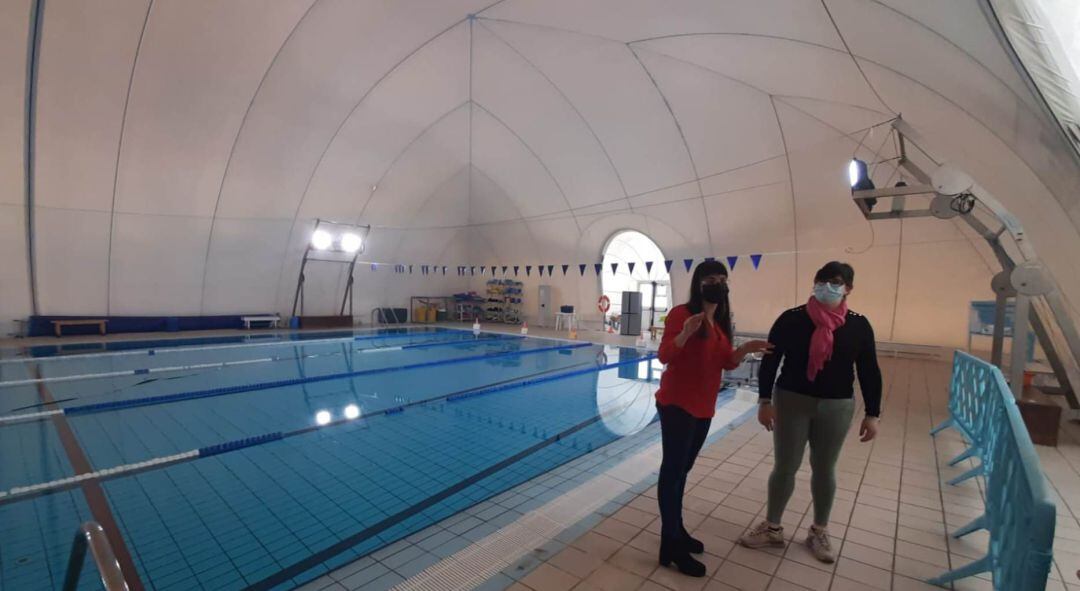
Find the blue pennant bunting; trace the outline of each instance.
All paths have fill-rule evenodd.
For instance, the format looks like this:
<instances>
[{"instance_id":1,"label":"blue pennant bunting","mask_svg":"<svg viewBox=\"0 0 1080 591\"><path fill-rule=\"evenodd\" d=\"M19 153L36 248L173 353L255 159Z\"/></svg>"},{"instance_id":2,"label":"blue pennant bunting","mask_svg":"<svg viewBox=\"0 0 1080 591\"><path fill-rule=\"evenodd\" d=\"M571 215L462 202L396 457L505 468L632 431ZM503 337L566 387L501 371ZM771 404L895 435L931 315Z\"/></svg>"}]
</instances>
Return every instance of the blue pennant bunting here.
<instances>
[{"instance_id":1,"label":"blue pennant bunting","mask_svg":"<svg viewBox=\"0 0 1080 591\"><path fill-rule=\"evenodd\" d=\"M691 268L693 263L693 259L684 259L684 265L687 272L689 272Z\"/></svg>"},{"instance_id":2,"label":"blue pennant bunting","mask_svg":"<svg viewBox=\"0 0 1080 591\"><path fill-rule=\"evenodd\" d=\"M733 255L735 256L728 256L727 259L728 264L731 271L732 270L733 271L735 267L738 260L738 255Z\"/></svg>"},{"instance_id":3,"label":"blue pennant bunting","mask_svg":"<svg viewBox=\"0 0 1080 591\"><path fill-rule=\"evenodd\" d=\"M564 277L566 275L570 265L566 264L564 264L561 266Z\"/></svg>"},{"instance_id":4,"label":"blue pennant bunting","mask_svg":"<svg viewBox=\"0 0 1080 591\"><path fill-rule=\"evenodd\" d=\"M752 263L755 270L758 269L762 258L762 254L751 254L750 257Z\"/></svg>"},{"instance_id":5,"label":"blue pennant bunting","mask_svg":"<svg viewBox=\"0 0 1080 591\"><path fill-rule=\"evenodd\" d=\"M647 273L650 273L654 263L652 261L648 261L644 263L646 268Z\"/></svg>"},{"instance_id":6,"label":"blue pennant bunting","mask_svg":"<svg viewBox=\"0 0 1080 591\"><path fill-rule=\"evenodd\" d=\"M480 273L482 277L485 274L486 266L482 265L481 267L480 265Z\"/></svg>"},{"instance_id":7,"label":"blue pennant bunting","mask_svg":"<svg viewBox=\"0 0 1080 591\"><path fill-rule=\"evenodd\" d=\"M583 278L583 276L587 267L587 264L579 264L579 268L580 274Z\"/></svg>"},{"instance_id":8,"label":"blue pennant bunting","mask_svg":"<svg viewBox=\"0 0 1080 591\"><path fill-rule=\"evenodd\" d=\"M520 275L519 274L519 266L513 266L514 274L516 276Z\"/></svg>"},{"instance_id":9,"label":"blue pennant bunting","mask_svg":"<svg viewBox=\"0 0 1080 591\"><path fill-rule=\"evenodd\" d=\"M447 273L447 266L443 266L442 269L442 274L445 276Z\"/></svg>"},{"instance_id":10,"label":"blue pennant bunting","mask_svg":"<svg viewBox=\"0 0 1080 591\"><path fill-rule=\"evenodd\" d=\"M408 268L409 275L413 273L413 265L409 265Z\"/></svg>"},{"instance_id":11,"label":"blue pennant bunting","mask_svg":"<svg viewBox=\"0 0 1080 591\"><path fill-rule=\"evenodd\" d=\"M672 260L665 260L664 262L666 270L670 275L672 265L674 261Z\"/></svg>"},{"instance_id":12,"label":"blue pennant bunting","mask_svg":"<svg viewBox=\"0 0 1080 591\"><path fill-rule=\"evenodd\" d=\"M596 275L600 275L602 271L602 263L596 263L595 265L594 263L594 268Z\"/></svg>"},{"instance_id":13,"label":"blue pennant bunting","mask_svg":"<svg viewBox=\"0 0 1080 591\"><path fill-rule=\"evenodd\" d=\"M636 265L636 263L632 262L628 262L630 263L627 263L630 275L631 273L631 276Z\"/></svg>"},{"instance_id":14,"label":"blue pennant bunting","mask_svg":"<svg viewBox=\"0 0 1080 591\"><path fill-rule=\"evenodd\" d=\"M526 275L529 276L531 275L531 271L532 267L531 265L528 265L525 267L526 271Z\"/></svg>"},{"instance_id":15,"label":"blue pennant bunting","mask_svg":"<svg viewBox=\"0 0 1080 591\"><path fill-rule=\"evenodd\" d=\"M470 266L470 274L471 276L475 276L475 266Z\"/></svg>"},{"instance_id":16,"label":"blue pennant bunting","mask_svg":"<svg viewBox=\"0 0 1080 591\"><path fill-rule=\"evenodd\" d=\"M610 264L612 271L613 275L617 274L617 271L619 263L615 262L617 263L612 263Z\"/></svg>"},{"instance_id":17,"label":"blue pennant bunting","mask_svg":"<svg viewBox=\"0 0 1080 591\"><path fill-rule=\"evenodd\" d=\"M508 267L509 266L503 265L501 268L503 274L506 275Z\"/></svg>"},{"instance_id":18,"label":"blue pennant bunting","mask_svg":"<svg viewBox=\"0 0 1080 591\"><path fill-rule=\"evenodd\" d=\"M554 265L548 265L547 267L548 275L550 276L554 275L553 274Z\"/></svg>"},{"instance_id":19,"label":"blue pennant bunting","mask_svg":"<svg viewBox=\"0 0 1080 591\"><path fill-rule=\"evenodd\" d=\"M538 265L537 268L538 268L538 272L541 277L544 275L544 266L542 265Z\"/></svg>"}]
</instances>

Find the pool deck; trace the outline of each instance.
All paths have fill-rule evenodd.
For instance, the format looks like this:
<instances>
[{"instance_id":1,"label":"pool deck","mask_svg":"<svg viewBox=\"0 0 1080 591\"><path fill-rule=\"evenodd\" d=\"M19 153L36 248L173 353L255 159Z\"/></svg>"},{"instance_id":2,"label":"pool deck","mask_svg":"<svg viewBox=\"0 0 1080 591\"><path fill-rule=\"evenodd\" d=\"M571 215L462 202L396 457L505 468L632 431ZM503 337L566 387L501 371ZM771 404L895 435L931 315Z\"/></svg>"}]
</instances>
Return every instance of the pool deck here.
<instances>
[{"instance_id":1,"label":"pool deck","mask_svg":"<svg viewBox=\"0 0 1080 591\"><path fill-rule=\"evenodd\" d=\"M955 488L942 483L970 467L970 461L949 468L946 461L964 448L958 434L949 430L932 439L927 432L945 417L949 364L922 360L882 359L886 382L882 431L875 443L859 444L854 424L840 462L839 488L831 533L840 558L834 566L818 563L803 546L810 508L808 466L804 468L783 525L791 542L784 550L750 551L733 542L763 515L766 481L772 464L771 437L751 418L708 443L690 478L686 508L687 527L706 544L707 578L693 579L656 564L659 526L654 484L659 455L654 434L642 434L636 442L619 442L536 479L304 586L304 590L468 589L528 591L801 590L897 590L937 589L921 581L982 556L989 537L981 531L957 541L945 535L981 513L981 483L975 479ZM1080 591L1080 553L1069 552L1080 540L1080 427L1066 424L1059 448L1037 447L1059 508L1055 560L1047 590ZM591 483L627 461L633 462L645 475L641 480L609 478L608 483L618 488L613 499L561 531L537 526L545 505L559 505L562 498L579 504ZM993 589L988 576L960 580L952 588L962 590ZM539 491L547 492L542 504L522 505Z\"/></svg>"}]
</instances>

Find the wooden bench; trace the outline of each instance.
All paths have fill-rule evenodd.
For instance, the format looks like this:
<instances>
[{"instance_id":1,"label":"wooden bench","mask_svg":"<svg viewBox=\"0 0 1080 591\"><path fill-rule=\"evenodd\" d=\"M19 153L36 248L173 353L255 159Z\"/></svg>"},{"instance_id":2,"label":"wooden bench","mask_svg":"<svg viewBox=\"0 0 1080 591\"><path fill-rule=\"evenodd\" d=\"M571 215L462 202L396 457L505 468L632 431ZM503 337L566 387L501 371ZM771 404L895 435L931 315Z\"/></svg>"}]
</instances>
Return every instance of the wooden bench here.
<instances>
[{"instance_id":1,"label":"wooden bench","mask_svg":"<svg viewBox=\"0 0 1080 591\"><path fill-rule=\"evenodd\" d=\"M250 329L253 322L264 322L268 323L269 327L277 328L280 320L279 315L261 315L259 316L244 316L240 318L244 324L246 329Z\"/></svg>"},{"instance_id":2,"label":"wooden bench","mask_svg":"<svg viewBox=\"0 0 1080 591\"><path fill-rule=\"evenodd\" d=\"M109 321L105 319L78 319L74 320L55 320L51 321L54 328L56 338L62 336L62 328L66 326L73 326L96 325L99 327L99 331L101 335L106 335L106 323Z\"/></svg>"}]
</instances>

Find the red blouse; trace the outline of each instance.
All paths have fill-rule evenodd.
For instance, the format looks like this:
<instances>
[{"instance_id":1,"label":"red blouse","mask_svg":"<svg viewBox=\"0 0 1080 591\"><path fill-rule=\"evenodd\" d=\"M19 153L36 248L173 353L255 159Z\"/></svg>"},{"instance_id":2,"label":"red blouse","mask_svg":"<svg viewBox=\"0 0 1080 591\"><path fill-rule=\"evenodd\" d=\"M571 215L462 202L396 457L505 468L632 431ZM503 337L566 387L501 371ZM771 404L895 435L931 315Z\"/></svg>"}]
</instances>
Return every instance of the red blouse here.
<instances>
[{"instance_id":1,"label":"red blouse","mask_svg":"<svg viewBox=\"0 0 1080 591\"><path fill-rule=\"evenodd\" d=\"M712 418L715 413L716 400L722 381L723 370L736 368L739 363L734 357L734 350L728 338L719 327L705 321L706 338L701 338L697 335L689 338L683 347L679 348L675 342L691 312L685 305L680 305L670 311L666 320L662 341L658 353L659 360L666 365L656 397L659 404L678 406L696 418Z\"/></svg>"}]
</instances>

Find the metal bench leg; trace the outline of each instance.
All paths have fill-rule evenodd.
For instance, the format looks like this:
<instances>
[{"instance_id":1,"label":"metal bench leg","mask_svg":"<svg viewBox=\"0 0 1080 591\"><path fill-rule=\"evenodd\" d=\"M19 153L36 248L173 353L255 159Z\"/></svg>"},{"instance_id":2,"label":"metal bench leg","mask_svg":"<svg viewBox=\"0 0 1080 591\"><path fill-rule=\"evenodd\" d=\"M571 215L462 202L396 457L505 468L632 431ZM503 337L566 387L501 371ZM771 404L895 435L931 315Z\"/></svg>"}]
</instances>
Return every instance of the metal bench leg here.
<instances>
[{"instance_id":1,"label":"metal bench leg","mask_svg":"<svg viewBox=\"0 0 1080 591\"><path fill-rule=\"evenodd\" d=\"M988 519L985 514L970 522L966 525L959 528L951 534L955 538L959 538L968 534L988 527Z\"/></svg>"},{"instance_id":2,"label":"metal bench leg","mask_svg":"<svg viewBox=\"0 0 1080 591\"><path fill-rule=\"evenodd\" d=\"M992 570L993 562L990 556L986 556L971 563L943 574L927 581L929 583L935 585L944 585L956 580L972 576Z\"/></svg>"},{"instance_id":3,"label":"metal bench leg","mask_svg":"<svg viewBox=\"0 0 1080 591\"><path fill-rule=\"evenodd\" d=\"M980 465L964 473L949 481L948 484L954 486L973 477L983 475L984 473L984 469L982 465Z\"/></svg>"},{"instance_id":4,"label":"metal bench leg","mask_svg":"<svg viewBox=\"0 0 1080 591\"><path fill-rule=\"evenodd\" d=\"M954 422L952 418L950 417L937 426L931 430L930 435L933 436L945 429L953 426Z\"/></svg>"},{"instance_id":5,"label":"metal bench leg","mask_svg":"<svg viewBox=\"0 0 1080 591\"><path fill-rule=\"evenodd\" d=\"M977 455L982 451L978 446L971 446L966 450L949 461L948 464L950 466L956 465L962 461Z\"/></svg>"}]
</instances>

